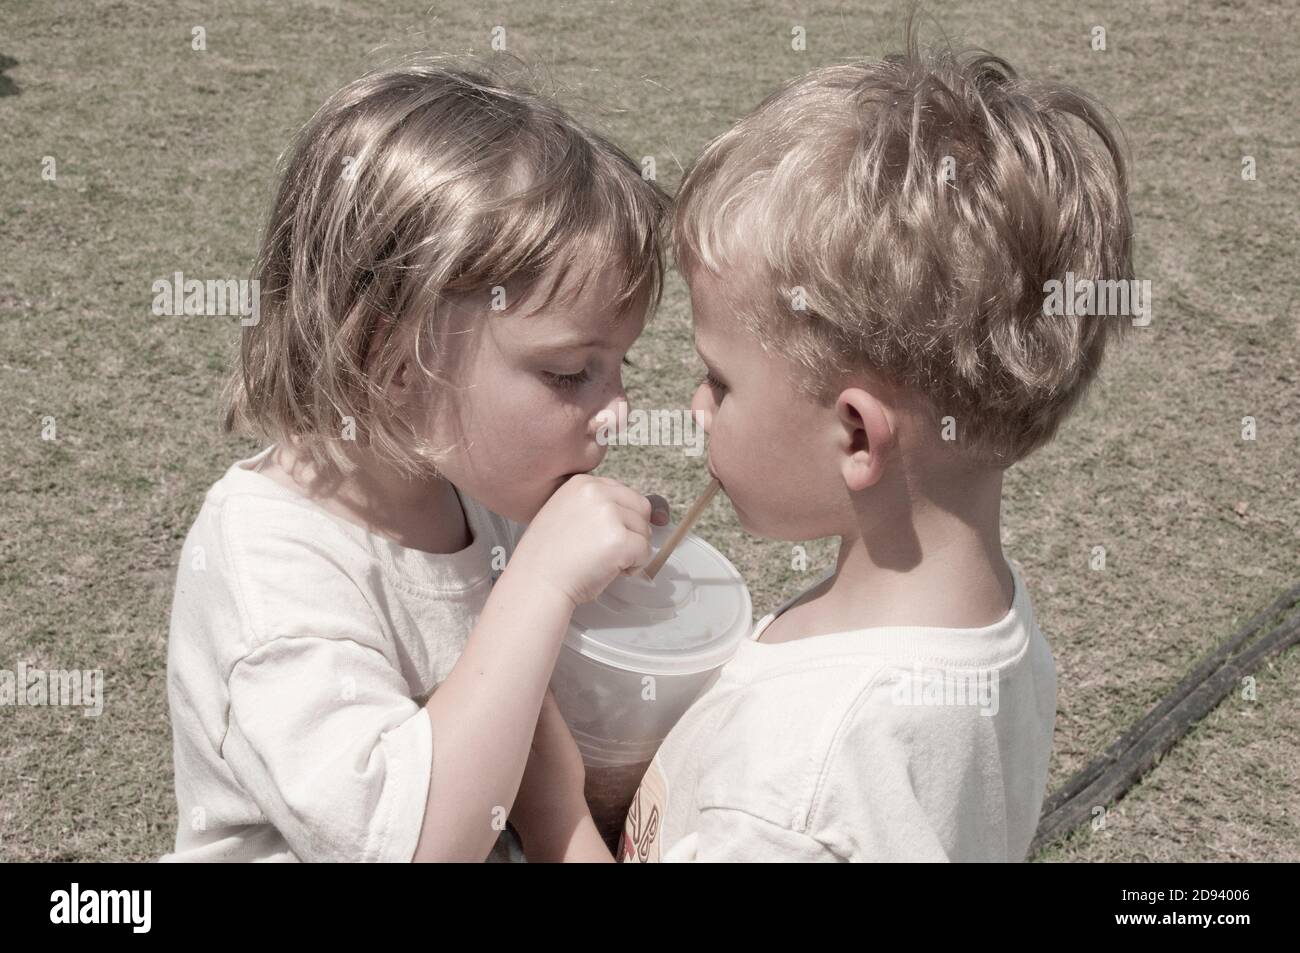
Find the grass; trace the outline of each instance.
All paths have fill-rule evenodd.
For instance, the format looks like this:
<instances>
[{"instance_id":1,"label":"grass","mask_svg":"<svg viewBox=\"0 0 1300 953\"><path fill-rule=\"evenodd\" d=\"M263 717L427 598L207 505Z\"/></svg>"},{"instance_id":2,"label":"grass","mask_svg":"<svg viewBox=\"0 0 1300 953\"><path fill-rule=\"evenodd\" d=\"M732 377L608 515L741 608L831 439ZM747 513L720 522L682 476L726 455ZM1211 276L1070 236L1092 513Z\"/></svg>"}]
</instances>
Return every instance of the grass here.
<instances>
[{"instance_id":1,"label":"grass","mask_svg":"<svg viewBox=\"0 0 1300 953\"><path fill-rule=\"evenodd\" d=\"M818 64L893 49L906 11L900 3L764 4L501 3L440 9L396 2L174 3L9 0L0 46L0 334L0 666L101 667L107 675L106 713L96 720L61 708L0 708L0 856L7 860L147 860L170 849L176 825L165 692L165 646L172 582L181 542L209 484L256 445L219 435L216 394L239 331L236 319L153 317L151 281L177 270L206 277L246 275L280 151L321 100L345 81L410 49L484 50L493 26L505 25L509 49L540 67L563 102L639 156L652 155L668 189L697 150L782 80ZM1088 401L1054 444L1009 472L1004 513L1006 551L1022 563L1059 668L1059 710L1050 785L1056 787L1144 712L1221 638L1300 576L1300 504L1296 466L1300 421L1296 169L1300 143L1291 96L1300 13L1290 2L1094 3L1086 15L1067 2L979 2L929 4L950 35L997 50L1027 73L1076 82L1109 104L1131 139L1139 276L1153 282L1154 323L1114 354ZM1228 699L1108 814L1105 829L1080 831L1043 851L1040 860L1300 860L1299 655L1294 650L1258 673L1258 700ZM685 290L674 280L658 317L633 350L628 389L646 407L684 407L697 377ZM793 570L791 546L744 536L725 502L715 502L697 529L737 562L761 611L800 589L834 558L834 540L809 547L807 571ZM684 505L703 484L699 461L673 448L614 448L603 471ZM1093 25L1106 26L1107 51L1089 49ZM789 48L794 24L806 27L807 51ZM1257 181L1241 180L1242 156L1256 157ZM1242 417L1257 418L1257 439L1241 440ZM207 51L191 50L193 27L206 28ZM1106 547L1105 570L1088 568L1096 545ZM41 179L43 156L55 157L56 180ZM57 440L41 440L44 418L54 417Z\"/></svg>"}]
</instances>

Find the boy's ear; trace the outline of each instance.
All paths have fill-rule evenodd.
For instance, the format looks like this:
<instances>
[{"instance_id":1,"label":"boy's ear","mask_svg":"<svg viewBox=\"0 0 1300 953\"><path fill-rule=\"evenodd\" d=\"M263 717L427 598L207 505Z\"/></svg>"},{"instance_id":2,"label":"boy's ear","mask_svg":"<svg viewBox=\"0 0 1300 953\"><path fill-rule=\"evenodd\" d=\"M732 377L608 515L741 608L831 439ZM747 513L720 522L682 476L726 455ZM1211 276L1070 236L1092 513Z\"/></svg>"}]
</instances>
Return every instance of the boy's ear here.
<instances>
[{"instance_id":1,"label":"boy's ear","mask_svg":"<svg viewBox=\"0 0 1300 953\"><path fill-rule=\"evenodd\" d=\"M854 387L843 390L836 400L836 411L842 434L841 441L844 454L841 460L841 468L846 486L851 492L861 491L877 483L883 475L886 460L896 445L896 427L893 413L881 400L866 390Z\"/></svg>"}]
</instances>

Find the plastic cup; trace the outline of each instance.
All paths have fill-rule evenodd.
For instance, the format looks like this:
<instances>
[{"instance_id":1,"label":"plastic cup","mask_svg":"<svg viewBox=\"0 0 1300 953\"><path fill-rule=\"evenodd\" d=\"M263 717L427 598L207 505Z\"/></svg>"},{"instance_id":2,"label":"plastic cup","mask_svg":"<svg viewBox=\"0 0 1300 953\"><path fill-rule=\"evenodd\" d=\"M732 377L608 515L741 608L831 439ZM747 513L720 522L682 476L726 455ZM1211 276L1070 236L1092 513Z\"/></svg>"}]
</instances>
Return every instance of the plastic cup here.
<instances>
[{"instance_id":1,"label":"plastic cup","mask_svg":"<svg viewBox=\"0 0 1300 953\"><path fill-rule=\"evenodd\" d=\"M586 766L586 795L596 825L614 851L633 795L657 749L684 712L702 693L752 630L752 602L741 575L716 549L697 537L687 534L652 581L639 574L619 577L594 601L576 608L550 683L556 702L578 745ZM652 545L656 550L671 536L672 526L652 530Z\"/></svg>"}]
</instances>

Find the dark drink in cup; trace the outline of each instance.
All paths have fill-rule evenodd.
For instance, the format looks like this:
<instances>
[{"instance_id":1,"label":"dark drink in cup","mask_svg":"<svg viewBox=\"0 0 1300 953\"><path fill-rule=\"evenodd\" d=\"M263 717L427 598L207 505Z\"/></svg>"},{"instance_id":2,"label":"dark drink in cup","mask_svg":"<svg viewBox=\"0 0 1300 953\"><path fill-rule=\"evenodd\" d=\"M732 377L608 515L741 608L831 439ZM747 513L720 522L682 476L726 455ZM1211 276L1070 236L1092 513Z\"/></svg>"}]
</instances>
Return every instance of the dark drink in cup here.
<instances>
[{"instance_id":1,"label":"dark drink in cup","mask_svg":"<svg viewBox=\"0 0 1300 953\"><path fill-rule=\"evenodd\" d=\"M652 581L640 575L620 577L596 600L576 609L551 681L554 696L585 760L587 799L596 825L615 854L626 814L637 787L664 737L752 631L752 603L741 575L717 550L697 537L687 535ZM658 548L671 534L671 527L655 528L652 543Z\"/></svg>"}]
</instances>

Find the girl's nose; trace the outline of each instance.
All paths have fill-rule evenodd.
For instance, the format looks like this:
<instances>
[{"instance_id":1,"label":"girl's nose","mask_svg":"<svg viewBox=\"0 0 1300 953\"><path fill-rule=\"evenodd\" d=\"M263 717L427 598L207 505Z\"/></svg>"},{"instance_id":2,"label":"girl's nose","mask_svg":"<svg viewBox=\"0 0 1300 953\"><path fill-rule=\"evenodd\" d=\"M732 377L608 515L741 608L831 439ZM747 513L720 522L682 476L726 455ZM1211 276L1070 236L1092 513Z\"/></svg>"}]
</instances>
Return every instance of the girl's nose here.
<instances>
[{"instance_id":1,"label":"girl's nose","mask_svg":"<svg viewBox=\"0 0 1300 953\"><path fill-rule=\"evenodd\" d=\"M626 419L629 410L626 396L620 387L618 395L595 414L589 422L588 429L588 435L594 438L598 436L602 428L606 433L611 434L617 429L619 420Z\"/></svg>"},{"instance_id":2,"label":"girl's nose","mask_svg":"<svg viewBox=\"0 0 1300 953\"><path fill-rule=\"evenodd\" d=\"M700 425L706 433L710 432L713 413L716 407L712 392L707 383L702 383L694 394L691 404L691 409Z\"/></svg>"},{"instance_id":3,"label":"girl's nose","mask_svg":"<svg viewBox=\"0 0 1300 953\"><path fill-rule=\"evenodd\" d=\"M592 425L589 429L594 434L601 420L608 420L607 427L613 427L615 421L620 420L620 412L624 418L630 408L622 377L621 367L611 380L613 386L605 405L597 411L592 420Z\"/></svg>"}]
</instances>

